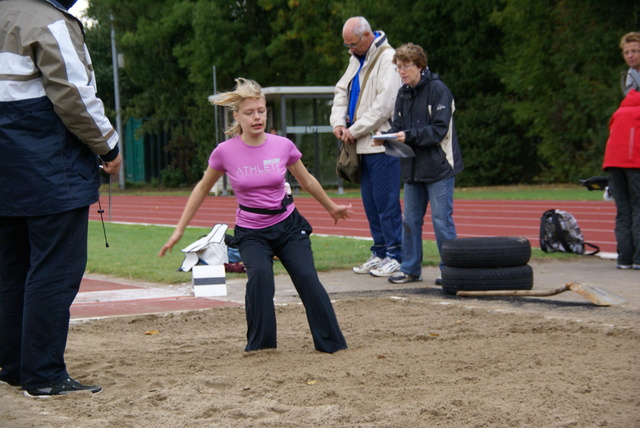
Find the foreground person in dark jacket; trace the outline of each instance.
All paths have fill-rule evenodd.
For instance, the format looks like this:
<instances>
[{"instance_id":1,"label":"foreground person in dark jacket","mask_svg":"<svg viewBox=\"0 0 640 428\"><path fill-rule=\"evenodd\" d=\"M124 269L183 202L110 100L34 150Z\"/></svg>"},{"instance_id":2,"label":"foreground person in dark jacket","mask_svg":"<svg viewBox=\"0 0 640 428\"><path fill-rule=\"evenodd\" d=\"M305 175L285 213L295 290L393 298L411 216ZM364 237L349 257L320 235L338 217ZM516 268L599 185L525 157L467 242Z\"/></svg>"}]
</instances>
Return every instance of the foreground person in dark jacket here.
<instances>
[{"instance_id":1,"label":"foreground person in dark jacket","mask_svg":"<svg viewBox=\"0 0 640 428\"><path fill-rule=\"evenodd\" d=\"M96 97L95 78L90 58L84 42L82 24L66 10L76 1L32 0L2 0L0 4L0 186L0 383L23 387L26 396L45 397L81 391L101 392L101 387L83 385L69 377L64 359L70 316L70 307L79 289L87 258L88 207L97 201L100 182L98 155L102 160L104 171L113 175L119 171L121 162L117 144L118 135L105 115L102 102Z\"/></svg>"},{"instance_id":2,"label":"foreground person in dark jacket","mask_svg":"<svg viewBox=\"0 0 640 428\"><path fill-rule=\"evenodd\" d=\"M422 281L422 228L428 204L431 203L432 222L439 252L444 241L457 237L453 216L453 194L456 175L464 168L453 122L454 102L451 92L437 75L428 71L426 53L420 46L410 43L397 48L393 61L403 82L396 99L392 128L389 133L397 133L397 141L410 145L416 156L401 159L401 172L404 183L404 208L402 261L400 272L390 277L388 282L399 283Z\"/></svg>"}]
</instances>

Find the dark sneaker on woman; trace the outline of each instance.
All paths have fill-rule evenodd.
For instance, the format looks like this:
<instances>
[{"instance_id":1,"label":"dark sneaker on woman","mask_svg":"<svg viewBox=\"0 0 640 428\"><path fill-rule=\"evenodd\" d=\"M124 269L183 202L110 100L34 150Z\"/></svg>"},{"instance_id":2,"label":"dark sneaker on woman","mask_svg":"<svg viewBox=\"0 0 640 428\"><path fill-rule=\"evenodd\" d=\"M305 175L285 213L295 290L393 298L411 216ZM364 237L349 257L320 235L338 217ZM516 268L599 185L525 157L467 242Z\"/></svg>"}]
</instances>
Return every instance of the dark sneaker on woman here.
<instances>
[{"instance_id":1,"label":"dark sneaker on woman","mask_svg":"<svg viewBox=\"0 0 640 428\"><path fill-rule=\"evenodd\" d=\"M407 274L403 272L399 272L388 278L389 283L401 284L399 283L419 282L423 280L421 276L412 276Z\"/></svg>"},{"instance_id":2,"label":"dark sneaker on woman","mask_svg":"<svg viewBox=\"0 0 640 428\"><path fill-rule=\"evenodd\" d=\"M65 395L70 393L88 391L95 394L101 392L102 388L98 386L83 385L71 378L68 378L60 382L41 388L25 390L24 395L29 397L40 398L45 398L58 395Z\"/></svg>"}]
</instances>

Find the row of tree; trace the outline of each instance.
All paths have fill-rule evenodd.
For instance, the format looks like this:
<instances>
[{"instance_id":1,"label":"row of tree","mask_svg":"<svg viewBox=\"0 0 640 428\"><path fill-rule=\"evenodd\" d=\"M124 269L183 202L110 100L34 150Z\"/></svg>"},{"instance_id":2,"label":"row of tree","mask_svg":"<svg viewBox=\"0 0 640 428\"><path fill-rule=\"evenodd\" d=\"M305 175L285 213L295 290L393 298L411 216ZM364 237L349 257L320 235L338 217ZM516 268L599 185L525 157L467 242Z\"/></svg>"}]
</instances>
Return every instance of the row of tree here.
<instances>
[{"instance_id":1,"label":"row of tree","mask_svg":"<svg viewBox=\"0 0 640 428\"><path fill-rule=\"evenodd\" d=\"M172 168L180 171L186 184L198 180L216 139L212 110L206 98L213 92L212 69L215 65L219 90L232 89L235 77L250 77L265 86L335 85L347 65L348 53L342 44L342 25L349 16L365 15L374 29L384 30L394 47L407 42L417 43L427 50L430 69L440 74L454 94L457 109L455 119L467 170L459 176L459 185L483 185L540 182L571 182L601 173L602 156L608 133L608 120L621 101L620 76L626 69L618 43L625 32L639 30L640 2L625 0L309 0L90 0L88 14L95 24L87 27L87 41L96 67L100 96L111 109L113 94L110 35L112 25L116 32L118 49L126 59L120 78L124 116L151 118L146 128L160 127L169 120L183 119L181 132L174 132Z\"/></svg>"}]
</instances>

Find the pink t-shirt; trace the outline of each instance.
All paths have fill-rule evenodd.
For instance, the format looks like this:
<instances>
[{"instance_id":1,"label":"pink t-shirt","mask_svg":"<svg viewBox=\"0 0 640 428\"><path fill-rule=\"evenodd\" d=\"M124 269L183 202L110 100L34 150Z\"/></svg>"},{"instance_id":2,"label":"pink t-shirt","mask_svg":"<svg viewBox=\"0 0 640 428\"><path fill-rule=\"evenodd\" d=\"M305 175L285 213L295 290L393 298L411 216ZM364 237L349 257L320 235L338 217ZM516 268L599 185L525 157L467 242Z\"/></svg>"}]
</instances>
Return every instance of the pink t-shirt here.
<instances>
[{"instance_id":1,"label":"pink t-shirt","mask_svg":"<svg viewBox=\"0 0 640 428\"><path fill-rule=\"evenodd\" d=\"M246 145L239 136L234 137L219 144L212 153L209 160L209 166L218 171L222 171L227 174L238 203L247 207L268 209L275 210L280 208L285 194L284 184L287 167L301 159L302 155L293 142L286 138L272 134L266 134L266 139L264 143L258 146ZM293 211L295 207L292 202L284 213L273 215L256 214L238 208L236 214L236 224L242 227L254 229L269 227L287 218Z\"/></svg>"}]
</instances>

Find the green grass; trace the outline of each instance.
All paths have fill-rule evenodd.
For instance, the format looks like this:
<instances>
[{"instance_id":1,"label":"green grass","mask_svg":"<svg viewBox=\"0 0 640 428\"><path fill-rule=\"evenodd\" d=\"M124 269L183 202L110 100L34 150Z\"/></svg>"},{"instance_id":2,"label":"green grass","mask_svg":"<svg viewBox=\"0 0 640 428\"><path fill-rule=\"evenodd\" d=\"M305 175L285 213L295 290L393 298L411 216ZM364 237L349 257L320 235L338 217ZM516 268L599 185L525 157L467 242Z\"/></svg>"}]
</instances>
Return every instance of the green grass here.
<instances>
[{"instance_id":1,"label":"green grass","mask_svg":"<svg viewBox=\"0 0 640 428\"><path fill-rule=\"evenodd\" d=\"M171 253L159 258L157 254L172 232L172 227L129 225L105 223L109 248L106 247L101 222L91 221L89 225L89 232L87 273L101 274L141 281L170 284L191 283L191 273L177 271L184 258L180 250L210 231L206 228L187 228L184 236ZM361 264L368 256L372 240L318 236L311 235L312 245L317 271L345 269ZM437 266L439 259L436 244L432 241L424 241L423 246L425 266ZM566 254L547 254L535 249L533 258L566 258L575 256ZM286 273L279 261L274 261L275 274ZM244 276L240 274L227 274L229 278Z\"/></svg>"},{"instance_id":2,"label":"green grass","mask_svg":"<svg viewBox=\"0 0 640 428\"><path fill-rule=\"evenodd\" d=\"M498 200L577 200L581 201L590 200L595 200L602 201L603 195L603 191L589 191L583 185L565 184L558 185L527 185L505 186L477 187L459 188L455 188L454 199L461 199Z\"/></svg>"},{"instance_id":3,"label":"green grass","mask_svg":"<svg viewBox=\"0 0 640 428\"><path fill-rule=\"evenodd\" d=\"M182 239L171 252L160 258L157 254L172 232L172 228L159 226L149 226L129 225L106 223L106 229L109 248L106 247L101 222L91 221L89 225L89 258L86 272L109 275L136 280L173 284L191 282L191 273L177 271L183 260L185 255L179 250L211 231L205 228L188 228ZM317 271L325 271L339 269L348 269L362 263L368 256L372 240L311 235L312 245ZM424 242L426 264L436 265L437 249L434 242ZM275 260L274 269L276 274L286 272L281 264ZM234 277L240 274L227 274Z\"/></svg>"},{"instance_id":4,"label":"green grass","mask_svg":"<svg viewBox=\"0 0 640 428\"><path fill-rule=\"evenodd\" d=\"M602 200L603 195L602 191L590 191L580 185L565 184L561 185L529 185L507 186L475 187L455 187L454 199L463 200L461 199L469 200L473 199L482 200L578 200L582 201L587 200ZM339 195L335 189L330 189L326 192L332 197L360 197L360 193L358 189L345 190L345 194Z\"/></svg>"}]
</instances>

